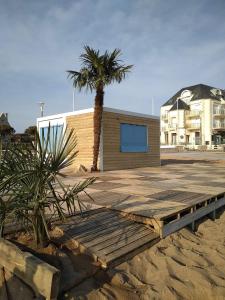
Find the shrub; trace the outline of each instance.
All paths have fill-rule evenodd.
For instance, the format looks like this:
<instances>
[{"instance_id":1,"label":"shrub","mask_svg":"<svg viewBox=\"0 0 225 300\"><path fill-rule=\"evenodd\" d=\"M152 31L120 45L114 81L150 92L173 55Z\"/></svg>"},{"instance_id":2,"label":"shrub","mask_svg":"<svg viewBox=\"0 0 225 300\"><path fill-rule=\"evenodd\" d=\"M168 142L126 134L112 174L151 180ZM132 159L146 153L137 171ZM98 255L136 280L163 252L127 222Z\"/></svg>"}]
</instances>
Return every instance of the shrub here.
<instances>
[{"instance_id":1,"label":"shrub","mask_svg":"<svg viewBox=\"0 0 225 300\"><path fill-rule=\"evenodd\" d=\"M5 222L14 222L19 223L27 229L31 230L37 246L43 247L50 240L49 231L50 226L53 218L58 218L65 221L66 212L73 213L76 211L76 200L81 210L79 195L84 190L96 180L92 177L72 186L65 186L61 178L66 176L61 172L72 164L78 152L76 150L76 138L73 130L57 133L57 129L52 135L50 125L48 129L47 137L41 136L37 133L37 147L30 148L25 145L9 145L5 151L0 151L0 234L3 235Z\"/></svg>"}]
</instances>

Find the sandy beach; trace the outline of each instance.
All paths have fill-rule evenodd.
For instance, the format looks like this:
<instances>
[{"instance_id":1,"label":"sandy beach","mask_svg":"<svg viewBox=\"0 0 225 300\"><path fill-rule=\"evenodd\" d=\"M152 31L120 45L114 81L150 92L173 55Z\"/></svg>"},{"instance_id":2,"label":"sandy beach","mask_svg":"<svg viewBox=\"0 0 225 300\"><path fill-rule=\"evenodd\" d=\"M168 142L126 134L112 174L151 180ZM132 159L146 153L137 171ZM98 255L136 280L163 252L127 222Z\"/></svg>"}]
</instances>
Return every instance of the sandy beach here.
<instances>
[{"instance_id":1,"label":"sandy beach","mask_svg":"<svg viewBox=\"0 0 225 300\"><path fill-rule=\"evenodd\" d=\"M158 244L136 256L132 259L107 272L103 272L91 278L86 280L81 284L73 289L65 295L65 299L87 299L91 300L102 299L141 299L145 300L150 299L189 299L219 300L225 299L225 211L220 211L216 220L206 219L199 224L196 232L194 233L185 228L178 232L173 234L162 240Z\"/></svg>"}]
</instances>

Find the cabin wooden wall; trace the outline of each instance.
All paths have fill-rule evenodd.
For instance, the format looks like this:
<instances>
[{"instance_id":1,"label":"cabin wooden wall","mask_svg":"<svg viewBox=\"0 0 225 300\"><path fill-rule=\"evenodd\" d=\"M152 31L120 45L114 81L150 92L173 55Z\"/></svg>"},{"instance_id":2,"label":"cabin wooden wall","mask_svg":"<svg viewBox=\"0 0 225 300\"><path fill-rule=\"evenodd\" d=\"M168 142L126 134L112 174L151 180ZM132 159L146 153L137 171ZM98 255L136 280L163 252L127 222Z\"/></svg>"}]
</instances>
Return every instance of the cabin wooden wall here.
<instances>
[{"instance_id":1,"label":"cabin wooden wall","mask_svg":"<svg viewBox=\"0 0 225 300\"><path fill-rule=\"evenodd\" d=\"M93 140L94 142L93 133L93 113L86 113L84 114L68 116L66 118L66 122L68 129L74 128L75 130L76 135L77 139L77 149L79 152L74 162L73 166L70 167L71 171L77 167L81 165L86 166L84 167L89 168L92 166L93 148Z\"/></svg>"},{"instance_id":2,"label":"cabin wooden wall","mask_svg":"<svg viewBox=\"0 0 225 300\"><path fill-rule=\"evenodd\" d=\"M152 166L160 166L160 123L159 119L139 117L135 116L131 116L117 113L104 111L103 114L103 150L103 170L112 170L132 168ZM120 123L124 123L142 125L146 125L148 128L148 143L150 147L150 151L145 153L126 153L120 152Z\"/></svg>"}]
</instances>

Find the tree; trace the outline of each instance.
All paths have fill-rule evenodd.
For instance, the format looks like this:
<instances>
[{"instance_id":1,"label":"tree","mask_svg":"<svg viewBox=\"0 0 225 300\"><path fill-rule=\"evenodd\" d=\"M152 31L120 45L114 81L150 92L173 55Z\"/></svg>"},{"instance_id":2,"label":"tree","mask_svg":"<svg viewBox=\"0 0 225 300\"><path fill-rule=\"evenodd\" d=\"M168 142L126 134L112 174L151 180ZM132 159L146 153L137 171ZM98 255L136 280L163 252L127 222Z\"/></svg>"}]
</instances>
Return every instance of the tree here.
<instances>
[{"instance_id":1,"label":"tree","mask_svg":"<svg viewBox=\"0 0 225 300\"><path fill-rule=\"evenodd\" d=\"M25 129L24 133L30 135L30 136L35 137L36 135L37 130L37 126L29 126L29 127Z\"/></svg>"},{"instance_id":2,"label":"tree","mask_svg":"<svg viewBox=\"0 0 225 300\"><path fill-rule=\"evenodd\" d=\"M88 46L83 47L85 51L80 57L82 64L80 71L76 71L68 70L68 76L73 82L74 87L80 90L84 89L92 91L95 90L96 94L95 96L94 111L94 135L93 156L93 160L92 171L96 171L97 169L101 131L101 125L103 109L104 101L104 92L105 86L109 85L114 82L120 83L126 76L132 67L132 65L124 65L119 58L121 54L121 50L117 49L110 53L106 51L101 55L99 50L94 50Z\"/></svg>"},{"instance_id":3,"label":"tree","mask_svg":"<svg viewBox=\"0 0 225 300\"><path fill-rule=\"evenodd\" d=\"M25 129L24 134L27 134L30 138L33 143L34 141L34 145L36 145L37 128L37 126L29 126L29 127Z\"/></svg>"}]
</instances>

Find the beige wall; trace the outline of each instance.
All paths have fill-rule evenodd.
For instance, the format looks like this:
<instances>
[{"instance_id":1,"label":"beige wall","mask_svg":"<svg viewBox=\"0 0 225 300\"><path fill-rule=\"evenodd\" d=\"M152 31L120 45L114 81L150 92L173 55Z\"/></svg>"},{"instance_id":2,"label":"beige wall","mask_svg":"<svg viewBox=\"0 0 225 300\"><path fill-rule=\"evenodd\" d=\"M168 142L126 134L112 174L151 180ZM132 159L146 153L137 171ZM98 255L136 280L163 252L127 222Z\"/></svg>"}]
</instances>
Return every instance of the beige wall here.
<instances>
[{"instance_id":1,"label":"beige wall","mask_svg":"<svg viewBox=\"0 0 225 300\"><path fill-rule=\"evenodd\" d=\"M132 116L111 112L104 111L103 114L103 134L102 132L103 140L102 150L103 156L103 170L111 170L131 168L153 166L160 166L160 151L159 147L160 131L160 123L158 119L154 119ZM141 125L146 125L148 128L148 143L150 147L150 151L146 153L124 153L120 152L120 123L136 124Z\"/></svg>"},{"instance_id":2,"label":"beige wall","mask_svg":"<svg viewBox=\"0 0 225 300\"><path fill-rule=\"evenodd\" d=\"M93 113L87 113L85 114L76 115L68 116L66 118L66 122L68 129L74 128L75 130L76 135L77 139L77 149L79 152L72 167L70 167L71 169L76 167L80 165L84 165L86 168L90 168L92 166L93 148Z\"/></svg>"}]
</instances>

